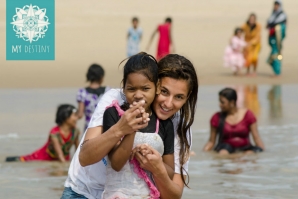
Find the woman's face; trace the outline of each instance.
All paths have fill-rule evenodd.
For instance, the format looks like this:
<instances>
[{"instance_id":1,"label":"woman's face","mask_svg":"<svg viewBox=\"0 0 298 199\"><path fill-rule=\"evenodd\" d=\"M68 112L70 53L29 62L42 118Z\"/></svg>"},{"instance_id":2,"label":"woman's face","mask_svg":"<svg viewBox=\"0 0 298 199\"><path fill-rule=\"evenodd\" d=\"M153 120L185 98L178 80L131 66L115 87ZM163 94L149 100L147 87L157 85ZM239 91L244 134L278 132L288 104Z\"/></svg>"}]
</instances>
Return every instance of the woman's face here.
<instances>
[{"instance_id":1,"label":"woman's face","mask_svg":"<svg viewBox=\"0 0 298 199\"><path fill-rule=\"evenodd\" d=\"M174 115L177 111L181 109L182 107L186 102L188 98L189 89L187 80L178 80L173 78L167 77L165 77L160 80L160 84L158 90L158 94L157 94L153 103L153 108L158 118L162 120L165 120L169 118Z\"/></svg>"},{"instance_id":2,"label":"woman's face","mask_svg":"<svg viewBox=\"0 0 298 199\"><path fill-rule=\"evenodd\" d=\"M256 19L254 15L252 15L250 16L248 21L250 25L254 25L256 23Z\"/></svg>"},{"instance_id":3,"label":"woman's face","mask_svg":"<svg viewBox=\"0 0 298 199\"><path fill-rule=\"evenodd\" d=\"M147 112L150 108L150 106L154 99L156 91L156 87L154 83L150 81L147 77L140 73L132 73L127 76L127 78L126 83L124 88L123 91L126 97L127 103L131 104L134 102L138 102L142 100L146 101L144 107Z\"/></svg>"},{"instance_id":4,"label":"woman's face","mask_svg":"<svg viewBox=\"0 0 298 199\"><path fill-rule=\"evenodd\" d=\"M234 101L228 101L228 99L222 96L219 96L219 105L222 112L227 112L231 110L234 106Z\"/></svg>"},{"instance_id":5,"label":"woman's face","mask_svg":"<svg viewBox=\"0 0 298 199\"><path fill-rule=\"evenodd\" d=\"M78 118L77 114L76 114L74 111L66 121L65 120L66 124L67 124L73 128L77 127L76 126L76 125Z\"/></svg>"}]
</instances>

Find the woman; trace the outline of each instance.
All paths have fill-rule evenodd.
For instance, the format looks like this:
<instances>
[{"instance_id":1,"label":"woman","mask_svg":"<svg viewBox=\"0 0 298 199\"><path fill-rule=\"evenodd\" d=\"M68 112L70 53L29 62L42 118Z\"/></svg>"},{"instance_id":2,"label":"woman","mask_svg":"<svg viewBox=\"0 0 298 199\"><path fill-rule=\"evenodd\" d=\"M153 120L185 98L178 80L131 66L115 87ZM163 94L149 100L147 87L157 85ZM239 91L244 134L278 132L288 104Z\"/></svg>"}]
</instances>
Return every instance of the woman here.
<instances>
[{"instance_id":1,"label":"woman","mask_svg":"<svg viewBox=\"0 0 298 199\"><path fill-rule=\"evenodd\" d=\"M281 0L276 0L274 3L274 7L273 12L269 19L268 18L267 27L269 31L269 44L271 47L271 53L268 59L268 62L271 66L274 72L273 78L274 77L278 77L281 73L281 68L282 52L281 54L282 46L282 42L285 37L286 33L286 27L287 17L282 8L282 4Z\"/></svg>"},{"instance_id":2,"label":"woman","mask_svg":"<svg viewBox=\"0 0 298 199\"><path fill-rule=\"evenodd\" d=\"M260 51L261 45L261 26L260 24L256 22L256 16L253 12L249 17L247 21L242 27L242 29L245 35L245 40L247 44L247 45L244 52L245 59L246 59L247 75L250 75L250 69L252 65L253 67L253 71L252 75L256 77L256 72L258 61L258 56Z\"/></svg>"},{"instance_id":3,"label":"woman","mask_svg":"<svg viewBox=\"0 0 298 199\"><path fill-rule=\"evenodd\" d=\"M174 171L162 162L161 158L157 151L149 148L153 153L148 154L140 153L146 146L141 146L134 151L136 159L140 162L141 167L151 172L153 176L162 198L181 198L184 186L187 185L186 181L191 141L191 134L190 127L193 122L196 105L198 88L198 82L196 72L190 61L181 56L171 54L160 60L158 74L159 80L158 91L152 107L159 119L164 120L171 118L173 122L175 135L175 147L174 151L175 161L175 169ZM143 104L137 103L124 114L118 122L102 135L102 118L106 106L110 105L113 100L117 100L121 104L124 100L120 90L112 89L105 94L99 103L91 120L87 131L81 142L82 146L77 151L70 166L68 178L65 183L65 189L62 197L72 195L80 195L80 198L100 198L105 185L105 168L106 162L105 157L120 138L137 130L143 128L148 124L142 123L147 114L143 114L143 118L136 118L136 116L143 112L142 108ZM168 176L168 172L172 174L172 179Z\"/></svg>"},{"instance_id":4,"label":"woman","mask_svg":"<svg viewBox=\"0 0 298 199\"><path fill-rule=\"evenodd\" d=\"M209 151L213 149L222 155L230 154L238 151L253 152L260 152L264 150L264 145L259 135L257 128L257 123L256 119L254 115L251 111L244 108L237 108L236 104L237 98L237 94L235 90L230 88L226 88L219 92L219 98L221 111L214 114L211 119L211 129L209 141L207 143L204 148L204 151ZM253 146L250 142L249 135L251 132L256 146ZM215 147L216 137L218 137L218 142Z\"/></svg>"}]
</instances>

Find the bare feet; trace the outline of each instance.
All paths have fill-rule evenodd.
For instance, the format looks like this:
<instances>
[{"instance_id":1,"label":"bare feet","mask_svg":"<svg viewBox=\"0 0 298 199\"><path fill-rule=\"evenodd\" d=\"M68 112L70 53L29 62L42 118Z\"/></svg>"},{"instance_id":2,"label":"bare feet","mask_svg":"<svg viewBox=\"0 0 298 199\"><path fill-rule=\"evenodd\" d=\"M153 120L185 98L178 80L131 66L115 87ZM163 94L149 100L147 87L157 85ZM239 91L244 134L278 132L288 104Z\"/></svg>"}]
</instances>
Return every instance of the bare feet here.
<instances>
[{"instance_id":1,"label":"bare feet","mask_svg":"<svg viewBox=\"0 0 298 199\"><path fill-rule=\"evenodd\" d=\"M278 78L282 75L278 75L274 74L274 75L269 76L272 78Z\"/></svg>"}]
</instances>

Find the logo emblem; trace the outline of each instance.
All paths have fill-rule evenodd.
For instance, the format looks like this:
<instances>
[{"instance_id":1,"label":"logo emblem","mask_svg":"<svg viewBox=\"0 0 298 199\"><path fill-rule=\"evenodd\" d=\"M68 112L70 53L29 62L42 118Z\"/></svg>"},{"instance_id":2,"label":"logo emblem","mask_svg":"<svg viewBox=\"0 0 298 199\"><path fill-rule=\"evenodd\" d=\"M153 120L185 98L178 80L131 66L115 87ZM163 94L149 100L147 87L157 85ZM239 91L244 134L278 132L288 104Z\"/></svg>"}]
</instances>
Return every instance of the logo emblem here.
<instances>
[{"instance_id":1,"label":"logo emblem","mask_svg":"<svg viewBox=\"0 0 298 199\"><path fill-rule=\"evenodd\" d=\"M49 23L49 19L46 15L46 8L40 9L37 5L31 6L26 5L22 8L16 8L16 13L13 17L13 22L11 22L12 25L17 37L23 39L24 41L28 41L31 43L45 37L45 33L47 32Z\"/></svg>"}]
</instances>

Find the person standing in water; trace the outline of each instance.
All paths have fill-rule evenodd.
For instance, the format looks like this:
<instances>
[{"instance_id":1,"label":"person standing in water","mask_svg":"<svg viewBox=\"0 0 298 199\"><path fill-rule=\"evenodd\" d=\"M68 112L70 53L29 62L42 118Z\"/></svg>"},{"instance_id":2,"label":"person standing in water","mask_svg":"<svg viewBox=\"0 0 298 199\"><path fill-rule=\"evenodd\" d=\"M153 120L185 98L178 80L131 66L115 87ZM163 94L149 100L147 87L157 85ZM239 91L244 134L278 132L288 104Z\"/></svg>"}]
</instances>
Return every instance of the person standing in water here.
<instances>
[{"instance_id":1,"label":"person standing in water","mask_svg":"<svg viewBox=\"0 0 298 199\"><path fill-rule=\"evenodd\" d=\"M264 150L264 145L259 134L257 127L257 121L254 114L250 110L243 108L239 108L236 106L237 98L237 94L235 90L230 88L225 88L219 92L219 97L221 112L218 112L213 115L210 121L211 130L210 137L203 150L205 151L209 151L213 149L221 155L225 155L240 151L242 151L246 153L251 152L260 152ZM252 145L249 137L250 133L251 133L256 146ZM216 138L218 137L217 146L216 143Z\"/></svg>"},{"instance_id":2,"label":"person standing in water","mask_svg":"<svg viewBox=\"0 0 298 199\"><path fill-rule=\"evenodd\" d=\"M245 41L247 42L247 46L244 50L244 54L246 62L245 65L247 69L247 75L257 76L256 75L256 71L258 62L258 58L261 46L261 26L256 20L256 16L253 12L249 17L247 21L242 27L245 37ZM253 67L253 72L254 73L250 74L250 69L252 65Z\"/></svg>"},{"instance_id":3,"label":"person standing in water","mask_svg":"<svg viewBox=\"0 0 298 199\"><path fill-rule=\"evenodd\" d=\"M276 0L274 3L274 8L272 13L267 23L267 27L269 31L269 46L270 44L272 50L268 59L268 63L270 64L272 68L274 73L273 77L278 77L281 73L282 62L281 64L282 58L282 42L286 35L286 27L287 17L285 13L283 11L282 5L282 1L280 0Z\"/></svg>"},{"instance_id":4,"label":"person standing in water","mask_svg":"<svg viewBox=\"0 0 298 199\"><path fill-rule=\"evenodd\" d=\"M169 52L172 51L172 54L175 50L174 49L174 45L172 37L171 29L172 25L172 20L169 16L167 19L166 17L165 23L158 26L156 30L153 33L150 39L149 43L147 47L147 51L148 51L153 40L157 32L159 35L158 45L156 58L158 61L167 55L171 53ZM172 48L170 51L170 45Z\"/></svg>"},{"instance_id":5,"label":"person standing in water","mask_svg":"<svg viewBox=\"0 0 298 199\"><path fill-rule=\"evenodd\" d=\"M97 64L92 64L89 68L86 75L87 80L89 83L88 87L79 89L77 93L76 99L78 103L78 106L77 115L80 120L85 114L85 125L84 130L88 129L87 128L92 115L101 97L104 93L110 89L111 88L102 86L103 81L105 73L103 67Z\"/></svg>"},{"instance_id":6,"label":"person standing in water","mask_svg":"<svg viewBox=\"0 0 298 199\"><path fill-rule=\"evenodd\" d=\"M236 28L234 32L234 35L230 41L229 45L226 47L224 55L224 66L227 67L231 68L234 73L235 76L240 75L240 70L244 67L245 61L243 54L243 50L246 45L246 42L244 41L243 34L243 30L240 28Z\"/></svg>"},{"instance_id":7,"label":"person standing in water","mask_svg":"<svg viewBox=\"0 0 298 199\"><path fill-rule=\"evenodd\" d=\"M127 56L130 57L140 52L140 48L139 47L143 32L141 28L139 26L138 28L139 21L137 17L134 17L132 20L132 28L131 26L128 30L127 39L128 39L127 44Z\"/></svg>"}]
</instances>

